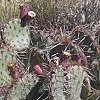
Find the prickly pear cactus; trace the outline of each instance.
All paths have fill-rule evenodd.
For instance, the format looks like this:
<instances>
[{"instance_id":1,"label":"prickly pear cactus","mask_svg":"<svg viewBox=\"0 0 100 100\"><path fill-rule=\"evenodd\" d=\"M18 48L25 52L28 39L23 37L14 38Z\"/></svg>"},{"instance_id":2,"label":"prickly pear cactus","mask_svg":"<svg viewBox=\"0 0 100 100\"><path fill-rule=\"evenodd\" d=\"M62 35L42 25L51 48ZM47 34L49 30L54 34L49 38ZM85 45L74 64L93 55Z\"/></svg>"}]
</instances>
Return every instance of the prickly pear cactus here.
<instances>
[{"instance_id":1,"label":"prickly pear cactus","mask_svg":"<svg viewBox=\"0 0 100 100\"><path fill-rule=\"evenodd\" d=\"M34 88L34 86L38 80L35 75L28 74L26 75L21 79L20 79L16 85L15 85L11 91L10 93L9 91L9 94L7 98L7 100L25 100L26 96L30 91L33 86Z\"/></svg>"},{"instance_id":2,"label":"prickly pear cactus","mask_svg":"<svg viewBox=\"0 0 100 100\"><path fill-rule=\"evenodd\" d=\"M12 46L14 50L18 49L17 50L23 49L28 47L30 42L30 35L29 37L30 33L29 28L28 26L22 27L21 28L20 20L19 19L15 19L11 21L7 24L5 29L4 30L5 35L4 33L4 35L6 43L7 43L11 46Z\"/></svg>"},{"instance_id":3,"label":"prickly pear cactus","mask_svg":"<svg viewBox=\"0 0 100 100\"><path fill-rule=\"evenodd\" d=\"M5 86L6 86L6 85L11 83L11 78L7 69L7 66L9 62L15 62L16 61L13 54L11 54L11 52L6 48L0 48L0 86L3 86L1 85Z\"/></svg>"},{"instance_id":4,"label":"prickly pear cactus","mask_svg":"<svg viewBox=\"0 0 100 100\"><path fill-rule=\"evenodd\" d=\"M84 78L87 77L87 74L84 70L82 66L75 65L74 67L73 65L69 73L68 74L68 79L69 77L68 82L68 86L69 88L68 93L70 94L68 98L70 98L66 100L82 100L80 98L81 90Z\"/></svg>"},{"instance_id":5,"label":"prickly pear cactus","mask_svg":"<svg viewBox=\"0 0 100 100\"><path fill-rule=\"evenodd\" d=\"M54 83L52 88L52 92L54 99L55 100L65 100L65 97L63 93L64 85L64 73L62 72L64 72L62 68L62 66L60 66L56 69L55 70L55 74L53 78L53 83Z\"/></svg>"},{"instance_id":6,"label":"prickly pear cactus","mask_svg":"<svg viewBox=\"0 0 100 100\"><path fill-rule=\"evenodd\" d=\"M53 83L54 83L52 86L52 92L54 99L55 100L81 100L80 96L81 92L81 90L84 78L88 75L87 74L83 69L82 66L72 66L72 67L68 74L66 75L68 76L64 76L64 72L61 66L59 67L55 70L55 74L53 79Z\"/></svg>"},{"instance_id":7,"label":"prickly pear cactus","mask_svg":"<svg viewBox=\"0 0 100 100\"><path fill-rule=\"evenodd\" d=\"M17 63L17 59L15 58L16 54L7 48L5 46L4 48L0 48L0 89L3 88L3 87L4 85L6 88L6 92L3 93L3 91L2 93L3 89L2 90L0 95L0 99L1 97L4 98L5 98L5 93L7 96L6 95L6 100L21 100L25 99L26 95L29 93L31 88L34 87L35 84L37 83L38 79L33 73L33 75L29 74L23 75L21 79L19 76L19 78L14 85L13 83L12 85L12 80L13 82L11 75L10 77L10 72L9 72L7 67L11 61L11 63ZM10 88L8 87L13 86ZM6 93L7 91L7 94Z\"/></svg>"}]
</instances>

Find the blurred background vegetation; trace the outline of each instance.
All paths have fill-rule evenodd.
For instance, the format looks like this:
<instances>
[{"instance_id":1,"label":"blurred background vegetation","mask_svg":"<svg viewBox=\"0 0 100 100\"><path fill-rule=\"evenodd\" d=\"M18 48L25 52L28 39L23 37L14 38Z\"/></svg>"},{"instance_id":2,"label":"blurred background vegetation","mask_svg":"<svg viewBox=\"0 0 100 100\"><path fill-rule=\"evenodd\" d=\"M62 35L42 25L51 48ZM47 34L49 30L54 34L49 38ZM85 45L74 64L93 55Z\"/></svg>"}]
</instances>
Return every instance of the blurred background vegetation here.
<instances>
[{"instance_id":1,"label":"blurred background vegetation","mask_svg":"<svg viewBox=\"0 0 100 100\"><path fill-rule=\"evenodd\" d=\"M26 2L26 3L30 3L31 7L32 5L32 9L37 15L36 20L36 24L41 28L53 26L56 27L65 27L69 30L76 26L80 24L89 24L94 21L98 21L100 18L100 1L98 0L1 0L0 3L0 22L6 22L11 19L19 16L19 5Z\"/></svg>"},{"instance_id":2,"label":"blurred background vegetation","mask_svg":"<svg viewBox=\"0 0 100 100\"><path fill-rule=\"evenodd\" d=\"M47 27L52 25L58 27L66 27L67 30L69 30L76 26L82 24L80 25L88 24L93 23L91 22L98 21L100 18L100 0L31 0L31 4L32 4L33 11L35 11L37 15L37 19L38 25L39 26L43 28L43 27Z\"/></svg>"},{"instance_id":3,"label":"blurred background vegetation","mask_svg":"<svg viewBox=\"0 0 100 100\"><path fill-rule=\"evenodd\" d=\"M0 21L1 23L5 23L14 18L18 17L19 15L19 5L25 2L30 1L28 0L0 0Z\"/></svg>"},{"instance_id":4,"label":"blurred background vegetation","mask_svg":"<svg viewBox=\"0 0 100 100\"><path fill-rule=\"evenodd\" d=\"M69 17L72 17L70 16L72 12L73 13L71 10L71 9L75 10L79 4L79 1L81 0L31 0L33 10L35 11L37 15L37 19L38 25L39 26L42 28L52 26L52 25L58 27L62 25L64 25L68 23L69 21Z\"/></svg>"}]
</instances>

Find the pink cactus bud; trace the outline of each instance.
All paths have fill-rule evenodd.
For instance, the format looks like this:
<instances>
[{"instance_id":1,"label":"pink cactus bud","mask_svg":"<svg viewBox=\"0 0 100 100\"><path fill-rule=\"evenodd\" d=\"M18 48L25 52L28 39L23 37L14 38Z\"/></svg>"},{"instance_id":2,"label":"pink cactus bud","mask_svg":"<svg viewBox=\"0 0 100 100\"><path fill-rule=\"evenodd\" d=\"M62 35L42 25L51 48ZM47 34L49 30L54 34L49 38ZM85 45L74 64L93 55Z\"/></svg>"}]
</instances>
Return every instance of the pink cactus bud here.
<instances>
[{"instance_id":1,"label":"pink cactus bud","mask_svg":"<svg viewBox=\"0 0 100 100\"><path fill-rule=\"evenodd\" d=\"M34 66L35 73L38 75L42 75L43 73L43 72L40 66L39 65L35 65L37 66Z\"/></svg>"},{"instance_id":2,"label":"pink cactus bud","mask_svg":"<svg viewBox=\"0 0 100 100\"><path fill-rule=\"evenodd\" d=\"M20 17L21 19L28 14L28 13L30 9L29 5L23 4L25 5L20 5Z\"/></svg>"},{"instance_id":3,"label":"pink cactus bud","mask_svg":"<svg viewBox=\"0 0 100 100\"><path fill-rule=\"evenodd\" d=\"M36 13L30 10L30 9L29 5L23 4L25 5L20 6L20 12L21 26L23 27L27 25L28 23L28 25L33 23L33 20L36 15Z\"/></svg>"},{"instance_id":4,"label":"pink cactus bud","mask_svg":"<svg viewBox=\"0 0 100 100\"><path fill-rule=\"evenodd\" d=\"M19 77L19 70L20 72L19 67L18 65L12 65L12 66L8 68L9 72L10 72L10 76L14 79L17 80Z\"/></svg>"},{"instance_id":5,"label":"pink cactus bud","mask_svg":"<svg viewBox=\"0 0 100 100\"><path fill-rule=\"evenodd\" d=\"M64 70L68 72L71 68L72 65L71 64L69 60L69 57L72 55L68 53L64 53L61 57L60 59L60 63L62 66Z\"/></svg>"},{"instance_id":6,"label":"pink cactus bud","mask_svg":"<svg viewBox=\"0 0 100 100\"><path fill-rule=\"evenodd\" d=\"M19 69L16 67L10 69L10 74L13 79L18 79L19 77Z\"/></svg>"}]
</instances>

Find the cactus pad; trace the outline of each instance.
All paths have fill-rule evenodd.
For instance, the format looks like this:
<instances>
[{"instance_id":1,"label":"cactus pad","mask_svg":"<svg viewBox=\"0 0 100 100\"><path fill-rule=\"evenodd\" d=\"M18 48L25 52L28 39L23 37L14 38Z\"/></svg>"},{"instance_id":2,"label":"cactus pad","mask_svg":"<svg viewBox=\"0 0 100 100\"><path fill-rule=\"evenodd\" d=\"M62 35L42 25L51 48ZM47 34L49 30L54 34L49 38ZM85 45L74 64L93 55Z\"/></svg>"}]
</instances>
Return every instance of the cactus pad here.
<instances>
[{"instance_id":1,"label":"cactus pad","mask_svg":"<svg viewBox=\"0 0 100 100\"><path fill-rule=\"evenodd\" d=\"M68 83L69 87L68 85L69 89L69 91L68 89L70 96L68 100L82 100L80 98L81 90L84 78L87 77L87 74L82 67L82 66L75 65L74 67L73 65L68 75L69 79Z\"/></svg>"},{"instance_id":2,"label":"cactus pad","mask_svg":"<svg viewBox=\"0 0 100 100\"><path fill-rule=\"evenodd\" d=\"M9 62L15 62L16 61L13 55L13 54L10 53L7 48L3 48L1 49L0 50L0 85L3 85L4 86L10 83L11 83L11 78L7 69L7 66Z\"/></svg>"},{"instance_id":3,"label":"cactus pad","mask_svg":"<svg viewBox=\"0 0 100 100\"><path fill-rule=\"evenodd\" d=\"M63 86L64 80L64 76L63 72L64 72L62 68L62 66L60 66L56 69L55 70L55 74L53 82L54 80L54 82L52 90L52 93L54 97L54 100L65 100L65 97L63 93L64 84Z\"/></svg>"},{"instance_id":4,"label":"cactus pad","mask_svg":"<svg viewBox=\"0 0 100 100\"><path fill-rule=\"evenodd\" d=\"M7 98L7 100L25 100L26 96L30 91L33 86L34 88L35 83L36 85L37 79L35 75L26 74L28 75L25 75L22 79L21 78L18 82L13 88L9 94Z\"/></svg>"},{"instance_id":5,"label":"cactus pad","mask_svg":"<svg viewBox=\"0 0 100 100\"><path fill-rule=\"evenodd\" d=\"M23 49L28 47L30 42L30 35L29 37L30 34L28 26L22 27L21 28L20 20L16 19L12 21L11 21L7 24L5 29L4 30L4 31L5 35L4 33L5 40L9 45L13 47L14 50L19 49L17 50L22 49Z\"/></svg>"}]
</instances>

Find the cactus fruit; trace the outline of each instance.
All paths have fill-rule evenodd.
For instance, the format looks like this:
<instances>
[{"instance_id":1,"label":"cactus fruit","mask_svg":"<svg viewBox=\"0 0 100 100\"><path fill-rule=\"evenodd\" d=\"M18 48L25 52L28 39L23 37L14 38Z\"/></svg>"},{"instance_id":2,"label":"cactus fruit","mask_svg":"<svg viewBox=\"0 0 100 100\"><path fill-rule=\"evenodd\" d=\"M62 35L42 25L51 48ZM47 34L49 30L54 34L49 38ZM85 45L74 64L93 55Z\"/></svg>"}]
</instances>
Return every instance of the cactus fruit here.
<instances>
[{"instance_id":1,"label":"cactus fruit","mask_svg":"<svg viewBox=\"0 0 100 100\"><path fill-rule=\"evenodd\" d=\"M29 27L28 26L22 27L21 28L20 20L16 19L12 20L14 21L11 21L7 24L5 29L4 30L4 34L5 32L4 36L6 43L7 43L12 47L13 47L14 50L21 50L28 47L30 43L30 34Z\"/></svg>"},{"instance_id":2,"label":"cactus fruit","mask_svg":"<svg viewBox=\"0 0 100 100\"><path fill-rule=\"evenodd\" d=\"M22 4L21 6L20 4L20 15L21 23L21 27L25 27L27 24L31 24L32 22L32 21L36 15L36 13L32 11L31 10L30 5L26 4Z\"/></svg>"}]
</instances>

